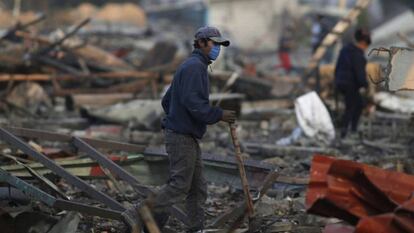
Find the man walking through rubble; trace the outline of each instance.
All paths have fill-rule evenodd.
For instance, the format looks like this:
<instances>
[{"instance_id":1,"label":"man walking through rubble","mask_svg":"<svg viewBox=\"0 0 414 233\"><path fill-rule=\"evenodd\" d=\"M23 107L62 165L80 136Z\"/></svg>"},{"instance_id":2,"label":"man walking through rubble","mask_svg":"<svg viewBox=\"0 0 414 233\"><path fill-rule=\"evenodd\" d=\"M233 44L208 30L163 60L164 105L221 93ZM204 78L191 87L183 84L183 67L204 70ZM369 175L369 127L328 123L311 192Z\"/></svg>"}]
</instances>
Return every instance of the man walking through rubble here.
<instances>
[{"instance_id":1,"label":"man walking through rubble","mask_svg":"<svg viewBox=\"0 0 414 233\"><path fill-rule=\"evenodd\" d=\"M358 122L363 109L363 100L361 94L365 92L368 87L368 84L366 76L366 66L367 62L364 53L371 43L371 38L369 32L362 29L357 29L354 35L355 42L344 46L341 51L336 65L335 74L335 84L336 90L344 96L345 100L345 112L342 117L341 136L342 138L346 137L350 126L352 133L357 133Z\"/></svg>"},{"instance_id":2,"label":"man walking through rubble","mask_svg":"<svg viewBox=\"0 0 414 233\"><path fill-rule=\"evenodd\" d=\"M155 196L148 199L149 205L153 210L154 218L161 229L169 219L165 209L185 199L188 219L191 224L187 232L202 232L204 225L204 213L203 206L207 196L207 185L203 175L203 168L200 148L198 142L203 136L206 131L206 125L215 124L221 120L232 124L235 120L235 112L210 106L209 101L209 81L207 69L209 64L219 56L221 46L228 47L231 43L222 37L218 29L213 27L202 27L195 33L194 50L190 56L182 63L176 72L171 85L162 100L162 106L166 114L162 124L165 131L166 150L170 161L170 175L168 181Z\"/></svg>"}]
</instances>

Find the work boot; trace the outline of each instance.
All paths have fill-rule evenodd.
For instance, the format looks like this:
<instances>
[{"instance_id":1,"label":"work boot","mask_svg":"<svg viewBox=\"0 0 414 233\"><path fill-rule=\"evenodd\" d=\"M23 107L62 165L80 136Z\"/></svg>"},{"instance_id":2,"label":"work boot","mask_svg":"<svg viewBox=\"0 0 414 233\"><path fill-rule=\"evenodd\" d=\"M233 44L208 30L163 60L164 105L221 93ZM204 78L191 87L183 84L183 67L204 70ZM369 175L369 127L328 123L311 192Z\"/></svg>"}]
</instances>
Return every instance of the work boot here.
<instances>
[{"instance_id":1,"label":"work boot","mask_svg":"<svg viewBox=\"0 0 414 233\"><path fill-rule=\"evenodd\" d=\"M133 207L129 208L125 211L122 214L123 217L125 222L130 228L130 232L136 232L139 228L140 225L143 225L141 224L139 214L135 206L131 206Z\"/></svg>"},{"instance_id":2,"label":"work boot","mask_svg":"<svg viewBox=\"0 0 414 233\"><path fill-rule=\"evenodd\" d=\"M148 207L150 210L153 217L160 230L161 230L166 223L168 219L168 215L161 215L153 213L152 212L152 208L153 206L151 202L151 197L150 199L146 199L141 202L137 204L135 204L130 208L129 208L124 212L122 214L126 222L130 227L134 228L134 226L140 225L142 228L142 232L147 233L149 233L149 231L145 225L144 222L141 221L141 217L139 211L144 205ZM130 229L131 231L134 229Z\"/></svg>"}]
</instances>

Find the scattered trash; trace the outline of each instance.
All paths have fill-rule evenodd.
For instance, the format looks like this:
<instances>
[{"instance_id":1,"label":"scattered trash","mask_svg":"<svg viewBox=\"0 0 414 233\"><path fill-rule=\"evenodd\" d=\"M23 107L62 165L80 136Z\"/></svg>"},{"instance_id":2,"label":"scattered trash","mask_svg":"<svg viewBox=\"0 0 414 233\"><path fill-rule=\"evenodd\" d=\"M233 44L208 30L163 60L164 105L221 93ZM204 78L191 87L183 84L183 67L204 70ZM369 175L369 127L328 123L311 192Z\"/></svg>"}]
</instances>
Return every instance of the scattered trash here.
<instances>
[{"instance_id":1,"label":"scattered trash","mask_svg":"<svg viewBox=\"0 0 414 233\"><path fill-rule=\"evenodd\" d=\"M290 136L280 139L276 142L276 145L283 146L287 146L292 144L298 140L301 136L303 132L301 128L297 127L299 128L295 128Z\"/></svg>"},{"instance_id":2,"label":"scattered trash","mask_svg":"<svg viewBox=\"0 0 414 233\"><path fill-rule=\"evenodd\" d=\"M314 138L328 144L332 142L335 138L335 129L328 111L325 106L321 100L315 92L311 92L298 98L295 102L295 109L297 120L304 133L309 137Z\"/></svg>"}]
</instances>

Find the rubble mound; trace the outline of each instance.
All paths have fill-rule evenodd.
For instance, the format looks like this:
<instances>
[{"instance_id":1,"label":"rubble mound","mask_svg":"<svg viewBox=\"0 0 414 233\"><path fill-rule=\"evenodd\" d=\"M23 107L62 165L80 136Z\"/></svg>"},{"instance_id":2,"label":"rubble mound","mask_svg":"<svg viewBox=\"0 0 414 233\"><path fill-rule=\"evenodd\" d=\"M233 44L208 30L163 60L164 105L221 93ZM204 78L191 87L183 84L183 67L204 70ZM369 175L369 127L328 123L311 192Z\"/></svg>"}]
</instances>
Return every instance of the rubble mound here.
<instances>
[{"instance_id":1,"label":"rubble mound","mask_svg":"<svg viewBox=\"0 0 414 233\"><path fill-rule=\"evenodd\" d=\"M73 13L75 13L82 18L90 17L91 16L95 15L98 10L93 4L88 3L84 3L80 5L79 5Z\"/></svg>"},{"instance_id":2,"label":"rubble mound","mask_svg":"<svg viewBox=\"0 0 414 233\"><path fill-rule=\"evenodd\" d=\"M108 22L112 22L121 23L131 24L139 26L146 26L146 15L143 9L137 5L132 3L119 4L115 3L111 3L107 4L101 8L98 8L93 5L89 3L83 3L71 12L71 17L74 19L84 18L91 17L96 20Z\"/></svg>"},{"instance_id":3,"label":"rubble mound","mask_svg":"<svg viewBox=\"0 0 414 233\"><path fill-rule=\"evenodd\" d=\"M4 10L0 10L0 27L5 28L7 28L13 25L14 25L15 22L27 23L34 20L37 16L38 14L32 11L30 11L22 12L18 18L14 21L13 18L14 18L11 11Z\"/></svg>"},{"instance_id":4,"label":"rubble mound","mask_svg":"<svg viewBox=\"0 0 414 233\"><path fill-rule=\"evenodd\" d=\"M97 19L101 20L119 22L125 22L132 23L136 24L140 26L144 26L146 23L146 16L144 10L137 5L135 4L130 3L122 4L115 4L111 3L104 6L97 14Z\"/></svg>"}]
</instances>

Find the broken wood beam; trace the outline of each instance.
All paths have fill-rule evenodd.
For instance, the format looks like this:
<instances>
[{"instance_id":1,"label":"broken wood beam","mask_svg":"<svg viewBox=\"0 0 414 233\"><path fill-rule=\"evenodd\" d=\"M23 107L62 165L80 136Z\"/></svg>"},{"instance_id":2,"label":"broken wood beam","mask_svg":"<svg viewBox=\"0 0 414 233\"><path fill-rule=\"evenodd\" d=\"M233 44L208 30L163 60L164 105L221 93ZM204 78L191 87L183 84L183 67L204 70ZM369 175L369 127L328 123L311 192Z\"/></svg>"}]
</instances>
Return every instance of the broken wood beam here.
<instances>
[{"instance_id":1,"label":"broken wood beam","mask_svg":"<svg viewBox=\"0 0 414 233\"><path fill-rule=\"evenodd\" d=\"M57 59L51 58L47 56L39 55L33 58L32 59L38 62L54 67L64 72L71 73L69 74L76 75L81 75L82 73L81 71L60 61Z\"/></svg>"},{"instance_id":2,"label":"broken wood beam","mask_svg":"<svg viewBox=\"0 0 414 233\"><path fill-rule=\"evenodd\" d=\"M11 39L15 38L16 34L17 31L24 30L29 27L42 21L46 19L46 16L43 14L38 14L36 18L24 24L22 24L19 22L18 21L15 25L8 29L6 33L1 37L0 36L0 41L4 40Z\"/></svg>"},{"instance_id":3,"label":"broken wood beam","mask_svg":"<svg viewBox=\"0 0 414 233\"><path fill-rule=\"evenodd\" d=\"M225 213L221 215L217 218L211 223L210 227L217 228L221 227L223 225L227 222L232 219L236 219L235 220L229 229L228 232L232 232L233 231L239 226L242 224L242 221L245 217L246 209L247 207L245 202L240 202L236 207ZM279 173L275 171L271 171L266 177L260 189L258 198L254 200L255 204L255 206L267 192L271 187L274 182L278 179L279 175Z\"/></svg>"},{"instance_id":4,"label":"broken wood beam","mask_svg":"<svg viewBox=\"0 0 414 233\"><path fill-rule=\"evenodd\" d=\"M6 73L0 74L0 82L13 81L51 81L52 79L56 79L60 81L79 81L85 78L93 78L116 79L125 79L129 78L142 79L153 79L157 77L157 74L152 72L130 71L118 71L116 72L108 72L98 73L84 74L70 75L64 74L66 75L60 74L55 75L53 74L4 74Z\"/></svg>"},{"instance_id":5,"label":"broken wood beam","mask_svg":"<svg viewBox=\"0 0 414 233\"><path fill-rule=\"evenodd\" d=\"M116 85L115 85L108 88L81 88L67 89L63 89L59 86L54 86L54 95L59 96L65 96L75 94L95 94L116 93L138 93L145 89L148 85L149 80L138 80L130 82Z\"/></svg>"},{"instance_id":6,"label":"broken wood beam","mask_svg":"<svg viewBox=\"0 0 414 233\"><path fill-rule=\"evenodd\" d=\"M133 67L121 59L106 51L98 47L88 44L84 42L80 45L72 45L65 42L59 46L62 50L84 60L86 65L98 68L99 70L116 71L124 71L126 70L133 71L135 67ZM30 34L25 32L19 31L16 35L23 38L34 41L47 46L51 46L55 43L47 37L35 35Z\"/></svg>"},{"instance_id":7,"label":"broken wood beam","mask_svg":"<svg viewBox=\"0 0 414 233\"><path fill-rule=\"evenodd\" d=\"M51 79L51 75L45 74L0 74L0 82L9 81L50 81Z\"/></svg>"},{"instance_id":8,"label":"broken wood beam","mask_svg":"<svg viewBox=\"0 0 414 233\"><path fill-rule=\"evenodd\" d=\"M83 27L91 21L91 19L89 18L87 18L83 20L77 25L69 32L63 36L63 37L56 41L51 44L47 47L35 52L33 55L35 57L42 54L45 54L52 50L57 46L58 46L64 42L64 41L73 36Z\"/></svg>"},{"instance_id":9,"label":"broken wood beam","mask_svg":"<svg viewBox=\"0 0 414 233\"><path fill-rule=\"evenodd\" d=\"M51 44L50 40L46 37L37 36L25 31L19 30L15 32L15 34L16 36L21 37L25 39L32 40L40 43L47 44Z\"/></svg>"}]
</instances>

